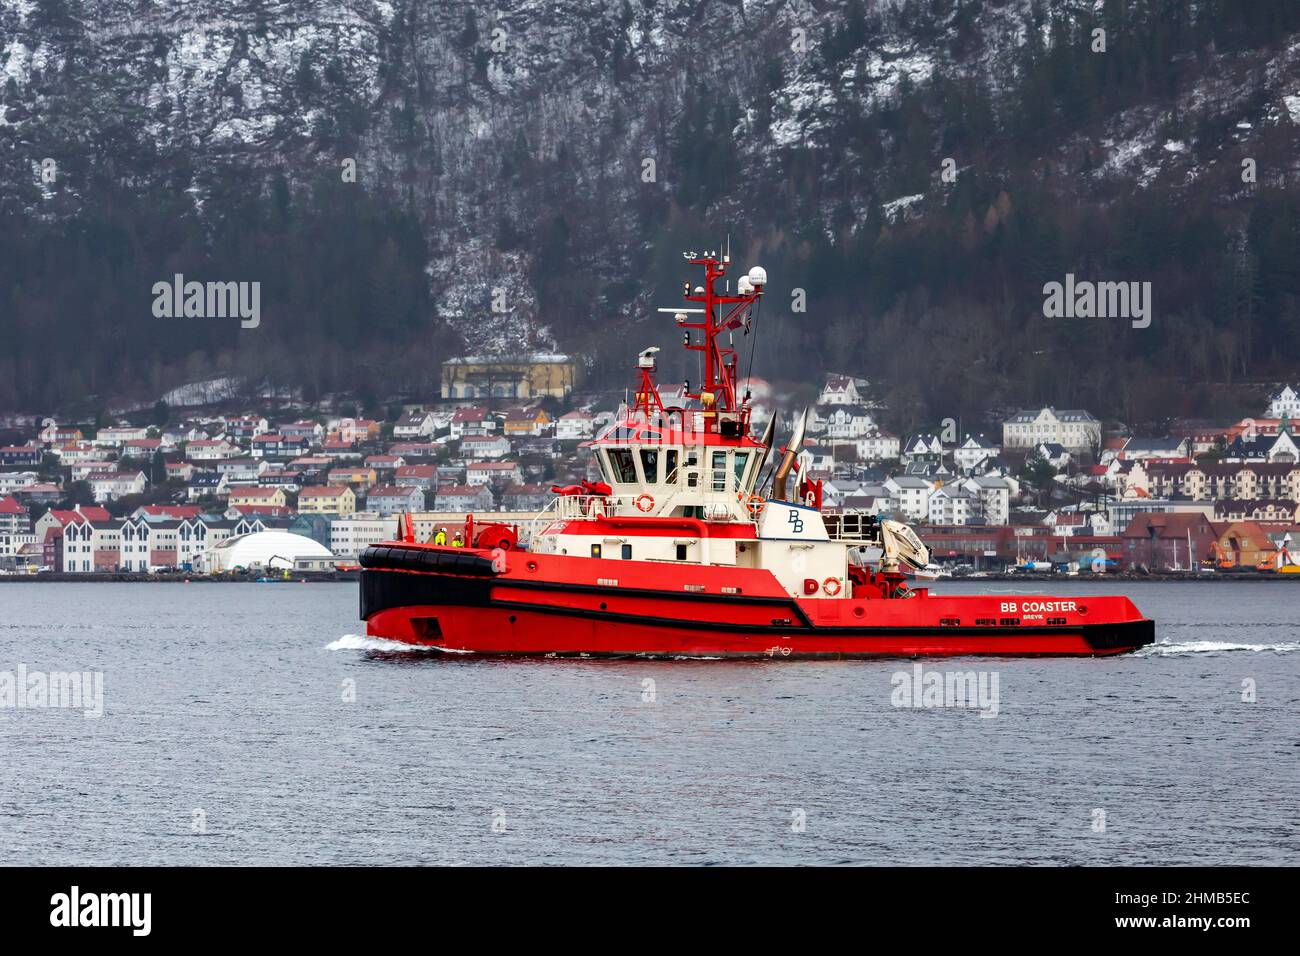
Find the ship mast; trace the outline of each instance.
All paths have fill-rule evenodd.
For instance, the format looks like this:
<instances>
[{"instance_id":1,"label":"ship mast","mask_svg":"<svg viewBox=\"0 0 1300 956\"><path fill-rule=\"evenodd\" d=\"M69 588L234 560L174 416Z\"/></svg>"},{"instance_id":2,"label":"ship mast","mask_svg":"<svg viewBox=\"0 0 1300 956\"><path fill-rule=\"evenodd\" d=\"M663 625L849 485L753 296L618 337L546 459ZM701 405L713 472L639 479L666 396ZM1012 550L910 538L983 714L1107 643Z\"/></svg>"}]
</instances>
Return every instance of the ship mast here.
<instances>
[{"instance_id":1,"label":"ship mast","mask_svg":"<svg viewBox=\"0 0 1300 956\"><path fill-rule=\"evenodd\" d=\"M724 347L719 340L720 333L733 331L743 325L748 329L754 307L762 296L767 277L764 269L756 266L738 280L735 295L729 292L717 293L716 284L726 276L730 254L719 257L716 252L697 253L690 252L683 254L689 265L704 267L705 283L694 288L687 282L684 289L684 300L701 304L702 308L675 311L677 323L686 330L684 346L687 350L704 352L704 380L696 392L686 391L687 396L698 400L703 408L703 429L706 433L719 431L719 412L748 412L737 397L736 352L732 346ZM693 341L689 329L703 332L703 341ZM699 316L701 321L690 321L690 316ZM747 422L742 420L742 429L747 431Z\"/></svg>"}]
</instances>

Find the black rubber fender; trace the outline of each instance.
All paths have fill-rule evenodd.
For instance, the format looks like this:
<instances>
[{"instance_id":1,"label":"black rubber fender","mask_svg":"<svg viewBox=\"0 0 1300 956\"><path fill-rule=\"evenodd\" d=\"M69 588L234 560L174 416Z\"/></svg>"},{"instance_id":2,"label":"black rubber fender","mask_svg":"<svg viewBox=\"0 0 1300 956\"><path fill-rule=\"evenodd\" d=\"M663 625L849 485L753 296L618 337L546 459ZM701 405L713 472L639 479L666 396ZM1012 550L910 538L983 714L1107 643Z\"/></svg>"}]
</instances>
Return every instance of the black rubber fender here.
<instances>
[{"instance_id":1,"label":"black rubber fender","mask_svg":"<svg viewBox=\"0 0 1300 956\"><path fill-rule=\"evenodd\" d=\"M488 577L496 574L491 558L457 549L426 548L395 545L373 545L362 552L358 562L362 568L372 570L388 570L454 574L471 576Z\"/></svg>"}]
</instances>

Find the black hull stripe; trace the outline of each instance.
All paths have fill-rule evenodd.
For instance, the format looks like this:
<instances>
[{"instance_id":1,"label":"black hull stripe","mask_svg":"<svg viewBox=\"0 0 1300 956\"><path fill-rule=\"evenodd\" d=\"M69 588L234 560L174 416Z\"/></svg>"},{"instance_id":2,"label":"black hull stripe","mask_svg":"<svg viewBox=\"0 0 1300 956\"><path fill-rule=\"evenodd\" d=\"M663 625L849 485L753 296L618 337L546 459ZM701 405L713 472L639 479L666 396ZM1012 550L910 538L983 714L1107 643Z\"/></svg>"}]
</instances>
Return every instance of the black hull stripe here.
<instances>
[{"instance_id":1,"label":"black hull stripe","mask_svg":"<svg viewBox=\"0 0 1300 956\"><path fill-rule=\"evenodd\" d=\"M1009 637L1028 635L1082 636L1095 646L1140 646L1154 641L1154 622L1149 620L1071 625L999 627L993 626L817 626L742 624L729 622L697 621L529 603L494 600L487 606L516 611L548 614L611 622L721 633L747 633L814 638L846 637L863 638L896 636ZM1101 637L1108 632L1119 632L1132 640L1097 643L1093 637ZM1148 631L1150 636L1143 638L1143 631Z\"/></svg>"}]
</instances>

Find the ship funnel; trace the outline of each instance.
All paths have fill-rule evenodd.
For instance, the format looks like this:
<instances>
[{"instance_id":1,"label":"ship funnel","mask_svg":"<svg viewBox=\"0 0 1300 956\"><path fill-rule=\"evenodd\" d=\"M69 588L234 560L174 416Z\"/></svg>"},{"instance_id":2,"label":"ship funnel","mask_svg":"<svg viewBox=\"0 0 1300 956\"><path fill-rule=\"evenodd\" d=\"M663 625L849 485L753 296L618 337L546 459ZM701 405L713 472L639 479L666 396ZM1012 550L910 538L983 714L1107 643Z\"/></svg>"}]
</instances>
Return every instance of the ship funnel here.
<instances>
[{"instance_id":1,"label":"ship funnel","mask_svg":"<svg viewBox=\"0 0 1300 956\"><path fill-rule=\"evenodd\" d=\"M802 447L807 426L808 410L806 406L797 423L793 434L782 460L775 473L773 480L773 498L777 500L786 500L786 488L789 475L794 466L798 454Z\"/></svg>"}]
</instances>

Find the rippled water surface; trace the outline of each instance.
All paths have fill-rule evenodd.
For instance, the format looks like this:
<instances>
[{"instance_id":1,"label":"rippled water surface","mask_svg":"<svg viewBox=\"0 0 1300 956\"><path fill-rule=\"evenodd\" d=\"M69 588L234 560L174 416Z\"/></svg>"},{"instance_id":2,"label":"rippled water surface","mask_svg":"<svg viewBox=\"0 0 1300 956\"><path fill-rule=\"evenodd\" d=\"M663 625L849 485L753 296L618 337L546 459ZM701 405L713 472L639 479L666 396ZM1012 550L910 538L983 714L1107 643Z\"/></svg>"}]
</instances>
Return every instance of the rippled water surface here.
<instances>
[{"instance_id":1,"label":"rippled water surface","mask_svg":"<svg viewBox=\"0 0 1300 956\"><path fill-rule=\"evenodd\" d=\"M912 675L913 662L495 661L399 649L361 636L355 584L0 584L0 672L100 671L103 675L103 717L89 720L78 710L1 706L0 864L485 863L1069 863L1300 863L1300 583L1115 584L1158 622L1156 647L1117 659L936 661L923 664L941 673L974 671L998 682L997 716L964 707L897 707L894 674ZM1100 593L1092 584L1053 587L1062 596Z\"/></svg>"}]
</instances>

